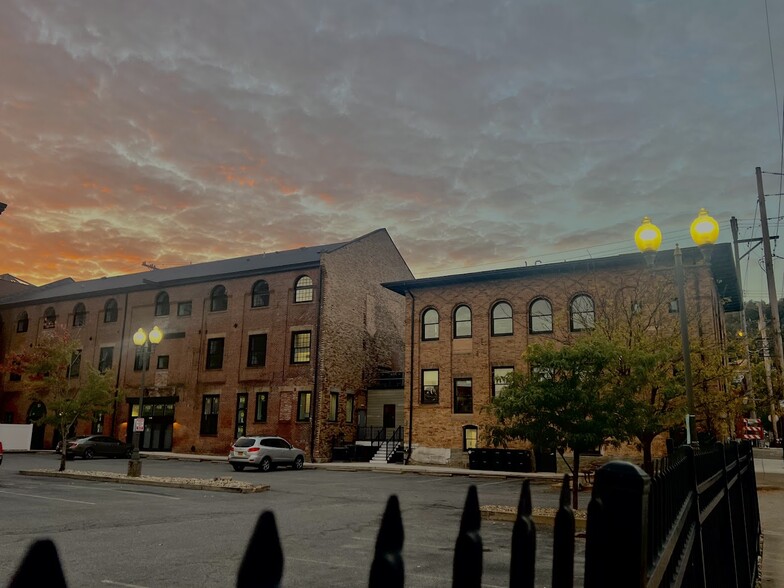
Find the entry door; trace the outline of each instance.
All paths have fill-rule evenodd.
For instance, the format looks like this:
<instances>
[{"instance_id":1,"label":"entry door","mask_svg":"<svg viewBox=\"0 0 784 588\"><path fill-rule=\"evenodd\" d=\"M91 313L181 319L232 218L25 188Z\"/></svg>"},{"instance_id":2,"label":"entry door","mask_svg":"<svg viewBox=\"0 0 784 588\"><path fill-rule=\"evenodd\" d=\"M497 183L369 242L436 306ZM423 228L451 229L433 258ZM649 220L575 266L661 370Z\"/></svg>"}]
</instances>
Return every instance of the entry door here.
<instances>
[{"instance_id":1,"label":"entry door","mask_svg":"<svg viewBox=\"0 0 784 588\"><path fill-rule=\"evenodd\" d=\"M396 408L396 404L384 404L383 409L383 426L385 429L389 428L394 429L396 425L395 416Z\"/></svg>"}]
</instances>

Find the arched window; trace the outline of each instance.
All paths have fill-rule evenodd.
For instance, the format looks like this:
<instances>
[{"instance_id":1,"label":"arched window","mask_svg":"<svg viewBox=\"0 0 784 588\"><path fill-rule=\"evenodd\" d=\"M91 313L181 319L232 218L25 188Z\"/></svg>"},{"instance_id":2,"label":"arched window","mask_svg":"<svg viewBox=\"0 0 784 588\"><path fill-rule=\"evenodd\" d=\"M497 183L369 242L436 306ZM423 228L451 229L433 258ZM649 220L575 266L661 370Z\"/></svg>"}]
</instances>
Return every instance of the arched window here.
<instances>
[{"instance_id":1,"label":"arched window","mask_svg":"<svg viewBox=\"0 0 784 588\"><path fill-rule=\"evenodd\" d=\"M547 299L539 298L532 302L529 309L529 332L533 334L538 333L549 333L553 332L553 315L551 303Z\"/></svg>"},{"instance_id":2,"label":"arched window","mask_svg":"<svg viewBox=\"0 0 784 588\"><path fill-rule=\"evenodd\" d=\"M226 289L223 285L217 285L212 289L210 297L210 311L213 312L227 310L228 304L228 297Z\"/></svg>"},{"instance_id":3,"label":"arched window","mask_svg":"<svg viewBox=\"0 0 784 588\"><path fill-rule=\"evenodd\" d=\"M590 296L586 295L578 295L570 302L570 327L572 331L579 331L594 329L595 321L595 317L594 302Z\"/></svg>"},{"instance_id":4,"label":"arched window","mask_svg":"<svg viewBox=\"0 0 784 588\"><path fill-rule=\"evenodd\" d=\"M471 311L469 307L465 305L458 306L454 313L454 338L468 338L472 336L471 327Z\"/></svg>"},{"instance_id":5,"label":"arched window","mask_svg":"<svg viewBox=\"0 0 784 588\"><path fill-rule=\"evenodd\" d=\"M259 280L252 286L252 296L251 307L265 307L269 305L269 288L268 283L264 280Z\"/></svg>"},{"instance_id":6,"label":"arched window","mask_svg":"<svg viewBox=\"0 0 784 588\"><path fill-rule=\"evenodd\" d=\"M421 336L422 340L437 340L439 337L439 317L438 313L435 309L431 308L424 311L422 315L422 321Z\"/></svg>"},{"instance_id":7,"label":"arched window","mask_svg":"<svg viewBox=\"0 0 784 588\"><path fill-rule=\"evenodd\" d=\"M55 311L53 307L49 307L44 311L43 328L46 329L51 329L55 327L57 316Z\"/></svg>"},{"instance_id":8,"label":"arched window","mask_svg":"<svg viewBox=\"0 0 784 588\"><path fill-rule=\"evenodd\" d=\"M169 296L165 291L160 293L156 296L155 303L155 316L165 316L169 315L170 311Z\"/></svg>"},{"instance_id":9,"label":"arched window","mask_svg":"<svg viewBox=\"0 0 784 588\"><path fill-rule=\"evenodd\" d=\"M85 306L83 303L77 303L73 311L73 318L72 325L75 327L84 326L86 322L86 316L87 314Z\"/></svg>"},{"instance_id":10,"label":"arched window","mask_svg":"<svg viewBox=\"0 0 784 588\"><path fill-rule=\"evenodd\" d=\"M295 290L294 303L309 302L313 300L314 291L313 290L313 282L311 278L307 276L302 276L295 282Z\"/></svg>"},{"instance_id":11,"label":"arched window","mask_svg":"<svg viewBox=\"0 0 784 588\"><path fill-rule=\"evenodd\" d=\"M499 302L492 308L492 322L491 333L493 336L508 335L513 335L513 327L512 308L510 304L506 302Z\"/></svg>"},{"instance_id":12,"label":"arched window","mask_svg":"<svg viewBox=\"0 0 784 588\"><path fill-rule=\"evenodd\" d=\"M104 309L104 322L107 323L116 322L118 317L118 308L116 300L112 298L106 301Z\"/></svg>"},{"instance_id":13,"label":"arched window","mask_svg":"<svg viewBox=\"0 0 784 588\"><path fill-rule=\"evenodd\" d=\"M23 311L17 316L17 321L16 332L19 333L27 332L29 325L29 318L27 312Z\"/></svg>"},{"instance_id":14,"label":"arched window","mask_svg":"<svg viewBox=\"0 0 784 588\"><path fill-rule=\"evenodd\" d=\"M478 444L478 427L475 425L464 425L463 428L463 450L466 451L470 449L476 449Z\"/></svg>"}]
</instances>

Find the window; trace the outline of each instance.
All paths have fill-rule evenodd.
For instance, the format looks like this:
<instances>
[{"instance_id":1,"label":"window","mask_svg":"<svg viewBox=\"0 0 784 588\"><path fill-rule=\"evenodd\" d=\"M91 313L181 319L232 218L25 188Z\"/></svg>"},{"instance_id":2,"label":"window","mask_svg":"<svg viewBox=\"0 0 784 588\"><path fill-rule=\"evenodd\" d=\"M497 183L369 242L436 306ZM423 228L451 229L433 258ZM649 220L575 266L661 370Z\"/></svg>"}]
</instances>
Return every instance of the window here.
<instances>
[{"instance_id":1,"label":"window","mask_svg":"<svg viewBox=\"0 0 784 588\"><path fill-rule=\"evenodd\" d=\"M22 377L20 373L15 373L13 372L9 374L9 381L12 382L16 382L21 381Z\"/></svg>"},{"instance_id":2,"label":"window","mask_svg":"<svg viewBox=\"0 0 784 588\"><path fill-rule=\"evenodd\" d=\"M584 295L578 295L572 301L570 305L570 323L572 331L579 331L594 329L595 321L594 302L590 296Z\"/></svg>"},{"instance_id":3,"label":"window","mask_svg":"<svg viewBox=\"0 0 784 588\"><path fill-rule=\"evenodd\" d=\"M170 311L169 297L166 292L161 292L156 296L155 303L155 316L165 316L169 315Z\"/></svg>"},{"instance_id":4,"label":"window","mask_svg":"<svg viewBox=\"0 0 784 588\"><path fill-rule=\"evenodd\" d=\"M505 302L499 302L493 307L492 314L492 325L491 332L492 336L509 335L513 334L513 328L512 309L511 305Z\"/></svg>"},{"instance_id":5,"label":"window","mask_svg":"<svg viewBox=\"0 0 784 588\"><path fill-rule=\"evenodd\" d=\"M531 334L540 333L553 333L553 315L551 303L547 299L540 298L533 301L530 306L529 315L529 331Z\"/></svg>"},{"instance_id":6,"label":"window","mask_svg":"<svg viewBox=\"0 0 784 588\"><path fill-rule=\"evenodd\" d=\"M462 379L456 379L454 385L454 413L473 413L472 380L467 378Z\"/></svg>"},{"instance_id":7,"label":"window","mask_svg":"<svg viewBox=\"0 0 784 588\"><path fill-rule=\"evenodd\" d=\"M669 313L677 313L679 312L679 308L678 299L674 298L670 300L668 308Z\"/></svg>"},{"instance_id":8,"label":"window","mask_svg":"<svg viewBox=\"0 0 784 588\"><path fill-rule=\"evenodd\" d=\"M192 301L179 302L177 308L177 316L190 316L192 313Z\"/></svg>"},{"instance_id":9,"label":"window","mask_svg":"<svg viewBox=\"0 0 784 588\"><path fill-rule=\"evenodd\" d=\"M329 416L328 420L334 422L338 420L338 413L339 393L333 392L330 395Z\"/></svg>"},{"instance_id":10,"label":"window","mask_svg":"<svg viewBox=\"0 0 784 588\"><path fill-rule=\"evenodd\" d=\"M302 276L296 281L295 290L294 303L309 302L313 300L313 282L311 278L307 276Z\"/></svg>"},{"instance_id":11,"label":"window","mask_svg":"<svg viewBox=\"0 0 784 588\"><path fill-rule=\"evenodd\" d=\"M118 318L118 306L116 300L112 298L106 301L104 308L104 323L109 323L116 322Z\"/></svg>"},{"instance_id":12,"label":"window","mask_svg":"<svg viewBox=\"0 0 784 588\"><path fill-rule=\"evenodd\" d=\"M157 357L157 361L156 368L159 370L168 370L169 366L169 355L160 355Z\"/></svg>"},{"instance_id":13,"label":"window","mask_svg":"<svg viewBox=\"0 0 784 588\"><path fill-rule=\"evenodd\" d=\"M16 332L19 333L27 332L29 325L29 318L27 312L22 311L18 316L17 319Z\"/></svg>"},{"instance_id":14,"label":"window","mask_svg":"<svg viewBox=\"0 0 784 588\"><path fill-rule=\"evenodd\" d=\"M46 329L51 329L55 327L56 321L57 316L53 307L49 307L44 311L43 328Z\"/></svg>"},{"instance_id":15,"label":"window","mask_svg":"<svg viewBox=\"0 0 784 588\"><path fill-rule=\"evenodd\" d=\"M631 311L633 315L637 315L641 313L642 309L642 307L641 303L637 301L633 301L631 304Z\"/></svg>"},{"instance_id":16,"label":"window","mask_svg":"<svg viewBox=\"0 0 784 588\"><path fill-rule=\"evenodd\" d=\"M134 371L146 371L149 369L150 361L150 357L151 353L148 352L149 348L149 343L144 344L146 345L140 346L136 346L135 350Z\"/></svg>"},{"instance_id":17,"label":"window","mask_svg":"<svg viewBox=\"0 0 784 588\"><path fill-rule=\"evenodd\" d=\"M466 338L471 337L471 311L469 307L461 304L454 312L454 338Z\"/></svg>"},{"instance_id":18,"label":"window","mask_svg":"<svg viewBox=\"0 0 784 588\"><path fill-rule=\"evenodd\" d=\"M439 401L439 370L435 369L426 369L422 371L422 387L421 404L437 404Z\"/></svg>"},{"instance_id":19,"label":"window","mask_svg":"<svg viewBox=\"0 0 784 588\"><path fill-rule=\"evenodd\" d=\"M86 309L83 303L79 303L74 307L73 314L72 326L77 327L84 326L86 322Z\"/></svg>"},{"instance_id":20,"label":"window","mask_svg":"<svg viewBox=\"0 0 784 588\"><path fill-rule=\"evenodd\" d=\"M213 338L207 340L207 352L206 369L210 370L213 369L222 369L224 345L224 338Z\"/></svg>"},{"instance_id":21,"label":"window","mask_svg":"<svg viewBox=\"0 0 784 588\"><path fill-rule=\"evenodd\" d=\"M354 394L347 394L346 399L346 423L353 423L354 405Z\"/></svg>"},{"instance_id":22,"label":"window","mask_svg":"<svg viewBox=\"0 0 784 588\"><path fill-rule=\"evenodd\" d=\"M113 347L101 347L99 353L99 359L98 368L99 372L103 373L108 370L112 368L113 360Z\"/></svg>"},{"instance_id":23,"label":"window","mask_svg":"<svg viewBox=\"0 0 784 588\"><path fill-rule=\"evenodd\" d=\"M226 289L223 285L218 285L212 289L210 297L210 312L226 311L228 307L228 297Z\"/></svg>"},{"instance_id":24,"label":"window","mask_svg":"<svg viewBox=\"0 0 784 588\"><path fill-rule=\"evenodd\" d=\"M69 377L74 378L78 378L80 374L80 369L82 354L82 350L77 350L72 355L69 367L68 372Z\"/></svg>"},{"instance_id":25,"label":"window","mask_svg":"<svg viewBox=\"0 0 784 588\"><path fill-rule=\"evenodd\" d=\"M255 334L249 336L248 348L247 367L261 367L265 365L266 358L267 334Z\"/></svg>"},{"instance_id":26,"label":"window","mask_svg":"<svg viewBox=\"0 0 784 588\"><path fill-rule=\"evenodd\" d=\"M91 431L92 434L104 434L104 421L105 415L101 412L97 412L93 416Z\"/></svg>"},{"instance_id":27,"label":"window","mask_svg":"<svg viewBox=\"0 0 784 588\"><path fill-rule=\"evenodd\" d=\"M292 333L291 363L310 363L310 355L311 331L300 331Z\"/></svg>"},{"instance_id":28,"label":"window","mask_svg":"<svg viewBox=\"0 0 784 588\"><path fill-rule=\"evenodd\" d=\"M255 422L267 422L267 416L269 397L269 392L256 392L256 401Z\"/></svg>"},{"instance_id":29,"label":"window","mask_svg":"<svg viewBox=\"0 0 784 588\"><path fill-rule=\"evenodd\" d=\"M311 391L300 391L298 397L297 420L300 421L305 421L309 420L310 415L311 403Z\"/></svg>"},{"instance_id":30,"label":"window","mask_svg":"<svg viewBox=\"0 0 784 588\"><path fill-rule=\"evenodd\" d=\"M246 429L248 406L248 393L238 393L235 414L235 426L233 438L236 439L245 435L246 433Z\"/></svg>"},{"instance_id":31,"label":"window","mask_svg":"<svg viewBox=\"0 0 784 588\"><path fill-rule=\"evenodd\" d=\"M202 408L200 434L203 435L216 435L218 431L218 425L219 405L220 395L204 395Z\"/></svg>"},{"instance_id":32,"label":"window","mask_svg":"<svg viewBox=\"0 0 784 588\"><path fill-rule=\"evenodd\" d=\"M422 316L422 332L421 334L422 340L437 340L439 337L439 317L438 312L434 309L430 308L425 311Z\"/></svg>"},{"instance_id":33,"label":"window","mask_svg":"<svg viewBox=\"0 0 784 588\"><path fill-rule=\"evenodd\" d=\"M475 425L467 425L463 427L463 450L466 451L470 449L477 449L478 433L478 427Z\"/></svg>"},{"instance_id":34,"label":"window","mask_svg":"<svg viewBox=\"0 0 784 588\"><path fill-rule=\"evenodd\" d=\"M494 367L492 370L492 394L493 398L499 395L505 389L508 384L507 378L513 371L514 367Z\"/></svg>"},{"instance_id":35,"label":"window","mask_svg":"<svg viewBox=\"0 0 784 588\"><path fill-rule=\"evenodd\" d=\"M253 285L252 290L251 307L265 307L269 305L269 287L267 282L263 280L260 280Z\"/></svg>"}]
</instances>

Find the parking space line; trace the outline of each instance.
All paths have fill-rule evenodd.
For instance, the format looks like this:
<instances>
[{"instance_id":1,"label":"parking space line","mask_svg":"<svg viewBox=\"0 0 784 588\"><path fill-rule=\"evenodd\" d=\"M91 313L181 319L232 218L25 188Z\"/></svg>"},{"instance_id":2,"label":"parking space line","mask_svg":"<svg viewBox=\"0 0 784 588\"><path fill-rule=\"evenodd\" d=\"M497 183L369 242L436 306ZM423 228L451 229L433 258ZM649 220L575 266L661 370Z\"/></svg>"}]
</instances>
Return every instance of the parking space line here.
<instances>
[{"instance_id":1,"label":"parking space line","mask_svg":"<svg viewBox=\"0 0 784 588\"><path fill-rule=\"evenodd\" d=\"M148 588L144 586L133 584L118 582L106 579L105 579L100 582L104 584L116 586L120 586L126 588Z\"/></svg>"},{"instance_id":2,"label":"parking space line","mask_svg":"<svg viewBox=\"0 0 784 588\"><path fill-rule=\"evenodd\" d=\"M76 500L72 500L60 498L42 496L38 495L5 491L0 489L0 493L14 495L36 498L47 500L68 502L89 505L94 505L97 503Z\"/></svg>"}]
</instances>

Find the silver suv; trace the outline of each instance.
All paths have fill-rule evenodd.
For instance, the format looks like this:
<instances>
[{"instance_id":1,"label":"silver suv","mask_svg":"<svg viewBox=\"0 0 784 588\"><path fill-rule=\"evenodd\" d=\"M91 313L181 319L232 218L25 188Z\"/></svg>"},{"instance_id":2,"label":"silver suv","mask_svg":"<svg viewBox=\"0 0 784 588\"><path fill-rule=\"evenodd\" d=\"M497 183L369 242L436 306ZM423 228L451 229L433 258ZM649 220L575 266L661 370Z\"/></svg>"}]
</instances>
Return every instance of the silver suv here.
<instances>
[{"instance_id":1,"label":"silver suv","mask_svg":"<svg viewBox=\"0 0 784 588\"><path fill-rule=\"evenodd\" d=\"M268 471L279 465L289 465L298 470L303 468L305 455L302 450L294 447L283 438L275 436L244 436L237 439L230 449L228 460L236 472L241 471L247 466L257 467L261 471Z\"/></svg>"}]
</instances>

